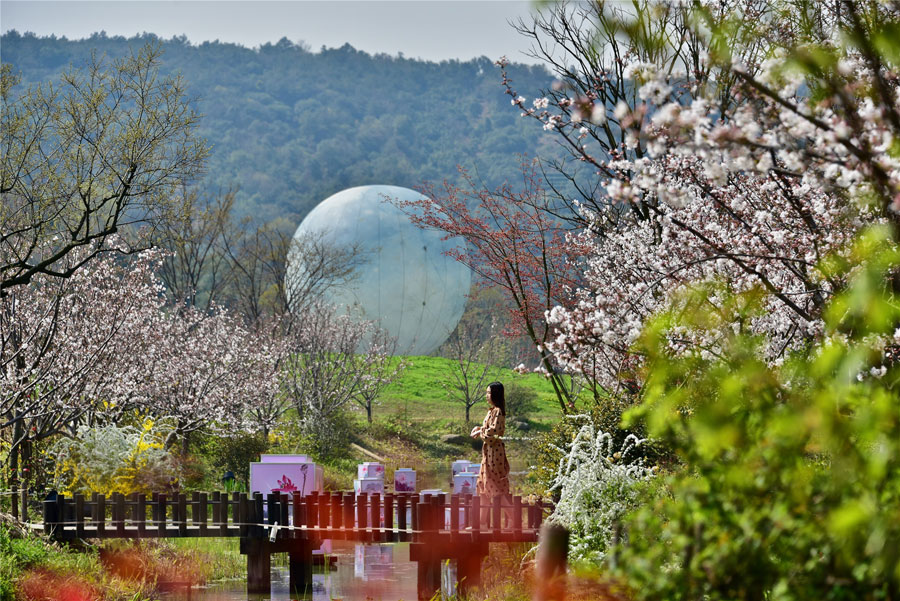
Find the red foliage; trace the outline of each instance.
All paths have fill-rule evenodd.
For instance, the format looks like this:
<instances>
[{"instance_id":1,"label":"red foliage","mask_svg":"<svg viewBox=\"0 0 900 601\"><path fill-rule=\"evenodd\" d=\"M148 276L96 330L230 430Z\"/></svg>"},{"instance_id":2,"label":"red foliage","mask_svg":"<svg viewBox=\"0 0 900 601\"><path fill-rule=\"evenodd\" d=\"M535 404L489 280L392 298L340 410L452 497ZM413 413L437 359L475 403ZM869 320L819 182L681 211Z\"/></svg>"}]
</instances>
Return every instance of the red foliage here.
<instances>
[{"instance_id":1,"label":"red foliage","mask_svg":"<svg viewBox=\"0 0 900 601\"><path fill-rule=\"evenodd\" d=\"M521 191L515 191L508 183L493 191L481 185L465 169L459 168L466 185L462 188L445 182L442 187L426 186L421 190L431 201L399 203L418 226L444 232L447 238L458 237L465 239L468 247L455 249L448 254L468 266L482 281L499 287L511 302L513 327L517 334L527 334L542 355L539 369L550 376L557 390L563 412L567 411L568 398L565 388L559 381L551 355L543 348L553 334L544 315L555 306L569 304L577 281L576 256L566 237L567 230L564 222L553 218L546 208L545 190L532 162L523 164Z\"/></svg>"},{"instance_id":2,"label":"red foliage","mask_svg":"<svg viewBox=\"0 0 900 601\"><path fill-rule=\"evenodd\" d=\"M95 601L101 598L98 591L89 583L75 576L66 576L58 573L45 570L35 570L27 573L18 583L16 598L22 601Z\"/></svg>"}]
</instances>

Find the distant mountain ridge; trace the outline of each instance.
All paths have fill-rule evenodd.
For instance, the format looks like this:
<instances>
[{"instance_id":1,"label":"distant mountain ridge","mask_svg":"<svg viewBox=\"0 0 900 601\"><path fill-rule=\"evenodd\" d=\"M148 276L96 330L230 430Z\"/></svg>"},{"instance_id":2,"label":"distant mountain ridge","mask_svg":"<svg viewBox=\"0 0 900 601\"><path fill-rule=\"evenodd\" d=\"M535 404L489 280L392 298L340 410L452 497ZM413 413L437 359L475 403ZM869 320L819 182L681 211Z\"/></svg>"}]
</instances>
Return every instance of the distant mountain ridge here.
<instances>
[{"instance_id":1,"label":"distant mountain ridge","mask_svg":"<svg viewBox=\"0 0 900 601\"><path fill-rule=\"evenodd\" d=\"M297 221L325 197L350 186L379 183L409 187L456 178L458 163L471 168L491 187L516 177L520 153L549 155L558 152L551 138L519 115L500 85L500 73L489 58L437 63L359 51L348 45L315 53L286 39L254 49L230 43L206 42L193 46L183 36L164 41L151 33L128 38L96 34L80 41L8 31L0 40L1 57L22 77L22 86L55 80L69 64L82 65L94 51L112 57L124 56L130 48L158 42L164 50L162 72L181 71L203 117L199 131L213 147L203 185L214 188L239 187L237 212L264 221L284 216ZM541 66L513 65L508 70L519 90L536 94L553 82L550 73Z\"/></svg>"}]
</instances>

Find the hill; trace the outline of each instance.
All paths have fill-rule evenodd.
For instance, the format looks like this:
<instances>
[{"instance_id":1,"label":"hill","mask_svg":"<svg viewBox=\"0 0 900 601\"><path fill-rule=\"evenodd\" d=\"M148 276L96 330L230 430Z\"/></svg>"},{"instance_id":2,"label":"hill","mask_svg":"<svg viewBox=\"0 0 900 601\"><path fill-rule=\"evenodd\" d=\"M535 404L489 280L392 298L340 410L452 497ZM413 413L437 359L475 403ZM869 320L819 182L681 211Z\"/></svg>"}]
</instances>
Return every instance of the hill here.
<instances>
[{"instance_id":1,"label":"hill","mask_svg":"<svg viewBox=\"0 0 900 601\"><path fill-rule=\"evenodd\" d=\"M474 169L489 186L496 186L517 172L517 153L549 155L556 151L551 138L521 119L501 87L499 71L488 58L437 63L385 55L370 55L347 45L315 52L285 39L253 49L229 43L207 42L192 46L184 37L164 40L150 34L127 38L99 33L82 40L20 34L13 30L2 35L2 60L21 76L23 86L55 80L70 65L82 65L94 52L114 59L150 42L163 47L163 73L182 73L203 117L199 132L213 145L204 185L215 189L238 188L237 212L265 222L280 216L299 221L314 205L335 192L354 185L384 183L409 187L456 178L457 164ZM551 76L542 66L512 65L509 71L519 89L537 91L551 84Z\"/></svg>"}]
</instances>

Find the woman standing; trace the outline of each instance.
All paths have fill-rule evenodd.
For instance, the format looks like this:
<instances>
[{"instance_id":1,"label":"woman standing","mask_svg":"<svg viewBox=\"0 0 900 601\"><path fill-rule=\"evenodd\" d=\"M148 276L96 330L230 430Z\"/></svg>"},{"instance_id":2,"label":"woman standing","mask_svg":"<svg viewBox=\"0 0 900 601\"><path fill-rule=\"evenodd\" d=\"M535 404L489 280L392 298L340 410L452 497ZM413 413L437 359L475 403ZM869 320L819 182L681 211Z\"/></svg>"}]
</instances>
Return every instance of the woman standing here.
<instances>
[{"instance_id":1,"label":"woman standing","mask_svg":"<svg viewBox=\"0 0 900 601\"><path fill-rule=\"evenodd\" d=\"M481 466L477 481L477 490L482 499L482 507L490 507L497 495L508 496L510 491L509 480L510 467L506 455L504 444L500 437L505 434L505 414L506 410L503 384L499 382L494 382L488 385L486 396L489 408L482 425L474 427L471 433L472 438L479 438L483 439Z\"/></svg>"}]
</instances>

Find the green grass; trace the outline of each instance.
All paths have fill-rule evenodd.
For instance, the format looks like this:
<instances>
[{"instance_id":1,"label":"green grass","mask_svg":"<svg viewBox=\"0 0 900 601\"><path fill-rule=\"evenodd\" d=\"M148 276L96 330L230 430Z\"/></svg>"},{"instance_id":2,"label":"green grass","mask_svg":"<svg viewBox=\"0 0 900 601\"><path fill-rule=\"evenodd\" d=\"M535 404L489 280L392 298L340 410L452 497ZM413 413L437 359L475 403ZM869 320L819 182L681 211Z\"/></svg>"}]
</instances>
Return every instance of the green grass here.
<instances>
[{"instance_id":1,"label":"green grass","mask_svg":"<svg viewBox=\"0 0 900 601\"><path fill-rule=\"evenodd\" d=\"M137 581L120 579L112 576L105 571L100 561L97 547L73 548L45 540L39 535L21 531L5 524L0 524L0 601L13 601L20 598L31 599L28 595L20 596L23 579L32 581L31 587L26 587L26 591L43 586L52 588L65 583L84 590L91 590L105 601L125 599L140 601L153 597L153 586Z\"/></svg>"},{"instance_id":2,"label":"green grass","mask_svg":"<svg viewBox=\"0 0 900 601\"><path fill-rule=\"evenodd\" d=\"M204 575L208 581L241 579L246 577L246 557L240 554L239 547L239 540L234 538L173 538L171 541L176 551L180 554L194 558L203 564L206 571Z\"/></svg>"},{"instance_id":3,"label":"green grass","mask_svg":"<svg viewBox=\"0 0 900 601\"><path fill-rule=\"evenodd\" d=\"M455 399L448 388L452 386L454 361L439 357L410 356L401 358L409 365L392 384L385 389L373 410L373 424L367 424L365 412L360 409L352 412L348 425L352 431L351 440L383 458L389 480L394 468L411 467L417 470L418 488L448 488L450 464L454 459L480 460L480 452L468 435L472 425L480 423L487 409L482 390L479 394L479 402L470 409L470 424L465 422L465 404ZM531 410L524 415L511 417L524 418L529 427L527 433L508 428L507 435L529 438L549 430L561 417L552 385L538 374L521 375L509 369L497 368L489 379L501 381L507 388L516 387L528 389L534 392L536 399ZM361 452L351 450L349 456L318 458L325 468L327 481L337 488L346 488L352 485L357 462L372 460ZM535 461L535 445L527 440L506 442L513 471L524 470ZM533 478L516 477L517 490L524 493L541 492ZM452 445L441 440L445 434L463 434L466 442Z\"/></svg>"},{"instance_id":4,"label":"green grass","mask_svg":"<svg viewBox=\"0 0 900 601\"><path fill-rule=\"evenodd\" d=\"M441 424L451 423L456 420L464 423L465 407L462 401L454 400L450 390L453 380L454 361L446 358L423 356L409 356L401 358L409 365L396 380L382 392L380 407L375 408L376 419L379 412L399 415L407 421L423 421ZM498 380L508 387L514 383L532 390L537 394L538 400L534 412L526 416L532 421L544 423L556 421L560 414L559 408L551 383L537 374L521 375L510 369L498 368L492 372L491 380ZM483 400L471 408L471 420L480 422L487 407Z\"/></svg>"}]
</instances>

